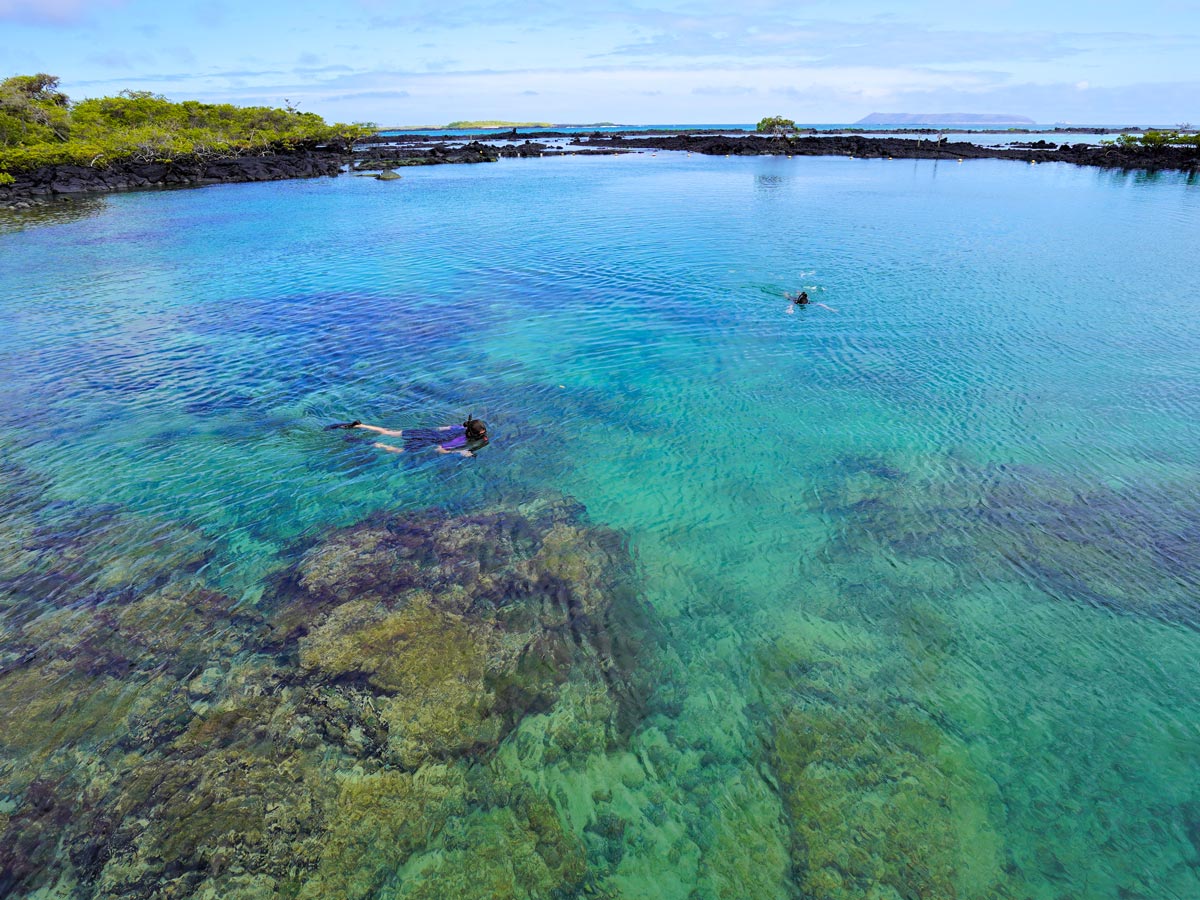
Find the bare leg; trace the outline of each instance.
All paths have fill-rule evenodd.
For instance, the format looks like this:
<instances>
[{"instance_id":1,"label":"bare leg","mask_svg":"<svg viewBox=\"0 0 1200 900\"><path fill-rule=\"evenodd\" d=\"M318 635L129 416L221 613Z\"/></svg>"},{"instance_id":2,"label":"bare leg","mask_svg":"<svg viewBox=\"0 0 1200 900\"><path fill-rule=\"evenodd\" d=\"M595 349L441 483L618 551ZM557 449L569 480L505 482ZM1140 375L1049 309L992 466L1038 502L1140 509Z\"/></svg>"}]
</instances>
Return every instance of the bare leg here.
<instances>
[{"instance_id":1,"label":"bare leg","mask_svg":"<svg viewBox=\"0 0 1200 900\"><path fill-rule=\"evenodd\" d=\"M390 430L377 426L361 423L353 427L369 430L384 435L398 437L402 436L403 432L402 430Z\"/></svg>"},{"instance_id":2,"label":"bare leg","mask_svg":"<svg viewBox=\"0 0 1200 900\"><path fill-rule=\"evenodd\" d=\"M376 442L372 445L377 448L386 450L395 453L402 453L406 451L402 448L379 442Z\"/></svg>"}]
</instances>

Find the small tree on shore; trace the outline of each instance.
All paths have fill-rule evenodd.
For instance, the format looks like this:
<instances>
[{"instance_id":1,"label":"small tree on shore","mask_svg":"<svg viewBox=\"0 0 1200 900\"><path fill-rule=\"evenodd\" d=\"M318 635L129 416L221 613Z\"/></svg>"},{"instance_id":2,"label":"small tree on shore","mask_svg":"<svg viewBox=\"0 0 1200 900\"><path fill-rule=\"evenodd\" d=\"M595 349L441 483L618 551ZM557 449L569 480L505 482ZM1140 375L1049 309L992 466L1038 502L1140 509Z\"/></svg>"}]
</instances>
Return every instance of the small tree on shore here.
<instances>
[{"instance_id":1,"label":"small tree on shore","mask_svg":"<svg viewBox=\"0 0 1200 900\"><path fill-rule=\"evenodd\" d=\"M797 129L794 121L790 119L779 116L770 116L762 119L756 126L756 132L761 133L770 134L771 136L780 137L796 133Z\"/></svg>"}]
</instances>

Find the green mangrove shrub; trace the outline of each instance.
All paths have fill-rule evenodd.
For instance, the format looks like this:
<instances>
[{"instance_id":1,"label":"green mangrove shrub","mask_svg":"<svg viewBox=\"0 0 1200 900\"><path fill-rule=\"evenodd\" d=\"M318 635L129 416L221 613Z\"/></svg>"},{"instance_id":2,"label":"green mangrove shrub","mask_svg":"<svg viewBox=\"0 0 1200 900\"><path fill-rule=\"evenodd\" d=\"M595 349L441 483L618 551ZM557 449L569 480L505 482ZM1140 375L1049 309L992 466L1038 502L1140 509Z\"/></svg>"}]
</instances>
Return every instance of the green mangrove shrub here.
<instances>
[{"instance_id":1,"label":"green mangrove shrub","mask_svg":"<svg viewBox=\"0 0 1200 900\"><path fill-rule=\"evenodd\" d=\"M1102 145L1138 150L1145 149L1153 150L1176 146L1192 149L1200 153L1200 133L1175 130L1149 130L1140 134L1123 133L1114 140L1103 140Z\"/></svg>"},{"instance_id":2,"label":"green mangrove shrub","mask_svg":"<svg viewBox=\"0 0 1200 900\"><path fill-rule=\"evenodd\" d=\"M187 158L220 159L294 151L324 146L347 150L354 141L373 132L374 126L368 123L328 125L315 113L301 112L289 103L286 108L250 107L189 101L176 102L148 91L122 91L116 96L73 102L58 89L59 78L42 73L16 76L0 81L0 172L20 172L48 165L104 166L118 161L165 162Z\"/></svg>"},{"instance_id":3,"label":"green mangrove shrub","mask_svg":"<svg viewBox=\"0 0 1200 900\"><path fill-rule=\"evenodd\" d=\"M790 135L797 131L796 125L793 120L779 116L768 116L759 121L756 127L757 133L764 133L776 136Z\"/></svg>"}]
</instances>

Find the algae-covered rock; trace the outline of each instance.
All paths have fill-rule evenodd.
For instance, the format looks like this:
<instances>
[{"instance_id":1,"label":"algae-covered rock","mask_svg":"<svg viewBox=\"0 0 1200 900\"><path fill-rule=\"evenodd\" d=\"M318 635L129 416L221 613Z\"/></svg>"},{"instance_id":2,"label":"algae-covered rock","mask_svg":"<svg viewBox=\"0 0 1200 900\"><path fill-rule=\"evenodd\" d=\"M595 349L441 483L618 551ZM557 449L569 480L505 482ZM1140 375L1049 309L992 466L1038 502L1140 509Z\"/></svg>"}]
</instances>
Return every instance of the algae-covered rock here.
<instances>
[{"instance_id":1,"label":"algae-covered rock","mask_svg":"<svg viewBox=\"0 0 1200 900\"><path fill-rule=\"evenodd\" d=\"M401 763L413 767L433 757L460 753L479 744L494 744L500 739L501 723L492 713L496 697L485 682L489 634L484 630L473 630L458 616L431 609L426 596L409 600L401 611L390 613L378 605L360 600L339 606L312 635L300 641L301 666L335 677L355 672L388 696L380 700L381 719L388 725L391 748Z\"/></svg>"},{"instance_id":2,"label":"algae-covered rock","mask_svg":"<svg viewBox=\"0 0 1200 900\"><path fill-rule=\"evenodd\" d=\"M416 849L424 846L442 831L450 817L467 812L468 786L462 766L429 765L413 773L389 771L343 779L317 870L299 892L299 900L323 900L329 896L350 900L373 896Z\"/></svg>"},{"instance_id":3,"label":"algae-covered rock","mask_svg":"<svg viewBox=\"0 0 1200 900\"><path fill-rule=\"evenodd\" d=\"M589 886L587 849L553 797L495 762L513 729L537 721L537 754L549 764L601 754L642 711L652 680L641 672L641 648L655 639L632 583L632 563L617 535L588 524L579 505L560 500L451 516L438 510L375 517L299 549L293 569L270 584L258 606L239 605L201 579L195 532L114 511L49 510L32 501L12 522L27 549L5 558L0 573L22 598L0 622L0 710L22 712L0 736L0 894L116 898L570 896ZM76 571L51 588L57 551ZM74 525L53 541L47 523L61 513Z\"/></svg>"},{"instance_id":4,"label":"algae-covered rock","mask_svg":"<svg viewBox=\"0 0 1200 900\"><path fill-rule=\"evenodd\" d=\"M699 836L702 849L699 859L697 880L703 894L722 900L750 897L765 899L791 897L792 860L789 855L789 838L787 824L780 815L779 804L770 786L751 771L740 773L724 782L721 802L706 805L707 816L703 833Z\"/></svg>"},{"instance_id":5,"label":"algae-covered rock","mask_svg":"<svg viewBox=\"0 0 1200 900\"><path fill-rule=\"evenodd\" d=\"M436 900L450 896L464 900L491 900L502 897L537 897L576 896L588 870L582 842L565 830L555 809L547 800L526 789L504 806L478 809L449 823L435 848L411 858L405 867L399 870L380 896L389 900Z\"/></svg>"},{"instance_id":6,"label":"algae-covered rock","mask_svg":"<svg viewBox=\"0 0 1200 900\"><path fill-rule=\"evenodd\" d=\"M903 683L872 667L872 654L844 629L812 631L806 640L779 639L759 654L764 702L770 709L767 757L789 819L793 870L803 895L819 900L865 897L917 897L927 900L1008 897L996 789L973 761L966 743L943 727L915 698L903 695Z\"/></svg>"},{"instance_id":7,"label":"algae-covered rock","mask_svg":"<svg viewBox=\"0 0 1200 900\"><path fill-rule=\"evenodd\" d=\"M603 681L619 703L623 721L636 720L652 686L641 670L642 644L651 634L642 604L630 588L632 564L622 542L614 533L586 524L577 505L567 502L449 516L436 510L378 518L331 534L304 555L294 575L280 586L281 600L268 615L279 643L298 639L301 668L325 678L360 678L391 698L385 705L385 719L408 732L397 749L410 765L428 756L460 751L480 741L495 743L526 711L547 709L573 669Z\"/></svg>"},{"instance_id":8,"label":"algae-covered rock","mask_svg":"<svg viewBox=\"0 0 1200 900\"><path fill-rule=\"evenodd\" d=\"M259 691L258 685L272 683L263 667L253 666L259 679L244 680L231 673L229 681L237 685L218 705L194 717L162 753L123 758L103 803L115 821L108 860L96 879L97 892L103 896L140 896L161 888L171 895L188 896L206 890L225 897L236 891L230 883L252 872L259 880L254 883L277 892L295 871L315 867L323 850L326 817L338 794L334 773L338 755L313 742L294 740L288 724L299 714L306 695L296 690ZM248 891L251 885L238 881L237 891Z\"/></svg>"},{"instance_id":9,"label":"algae-covered rock","mask_svg":"<svg viewBox=\"0 0 1200 900\"><path fill-rule=\"evenodd\" d=\"M792 821L795 857L805 890L815 897L853 897L890 890L902 897L943 898L990 896L984 891L963 891L977 867L996 872L996 836L988 830L986 813L971 790L979 787L960 751L918 714L901 710L868 720L859 709L849 713L821 707L791 710L778 724L772 737L775 772L784 789L785 802Z\"/></svg>"}]
</instances>

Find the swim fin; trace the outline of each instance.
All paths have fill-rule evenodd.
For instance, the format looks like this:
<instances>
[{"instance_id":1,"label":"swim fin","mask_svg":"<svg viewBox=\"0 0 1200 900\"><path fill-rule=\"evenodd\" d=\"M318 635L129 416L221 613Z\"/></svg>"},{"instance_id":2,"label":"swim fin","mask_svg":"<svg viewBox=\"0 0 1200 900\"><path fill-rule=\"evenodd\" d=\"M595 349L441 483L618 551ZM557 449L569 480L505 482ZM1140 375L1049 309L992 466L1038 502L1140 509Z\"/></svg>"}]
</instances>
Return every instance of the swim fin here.
<instances>
[{"instance_id":1,"label":"swim fin","mask_svg":"<svg viewBox=\"0 0 1200 900\"><path fill-rule=\"evenodd\" d=\"M354 420L356 421L345 423L337 423L325 426L325 430L344 429L354 428L362 424L360 420Z\"/></svg>"}]
</instances>

